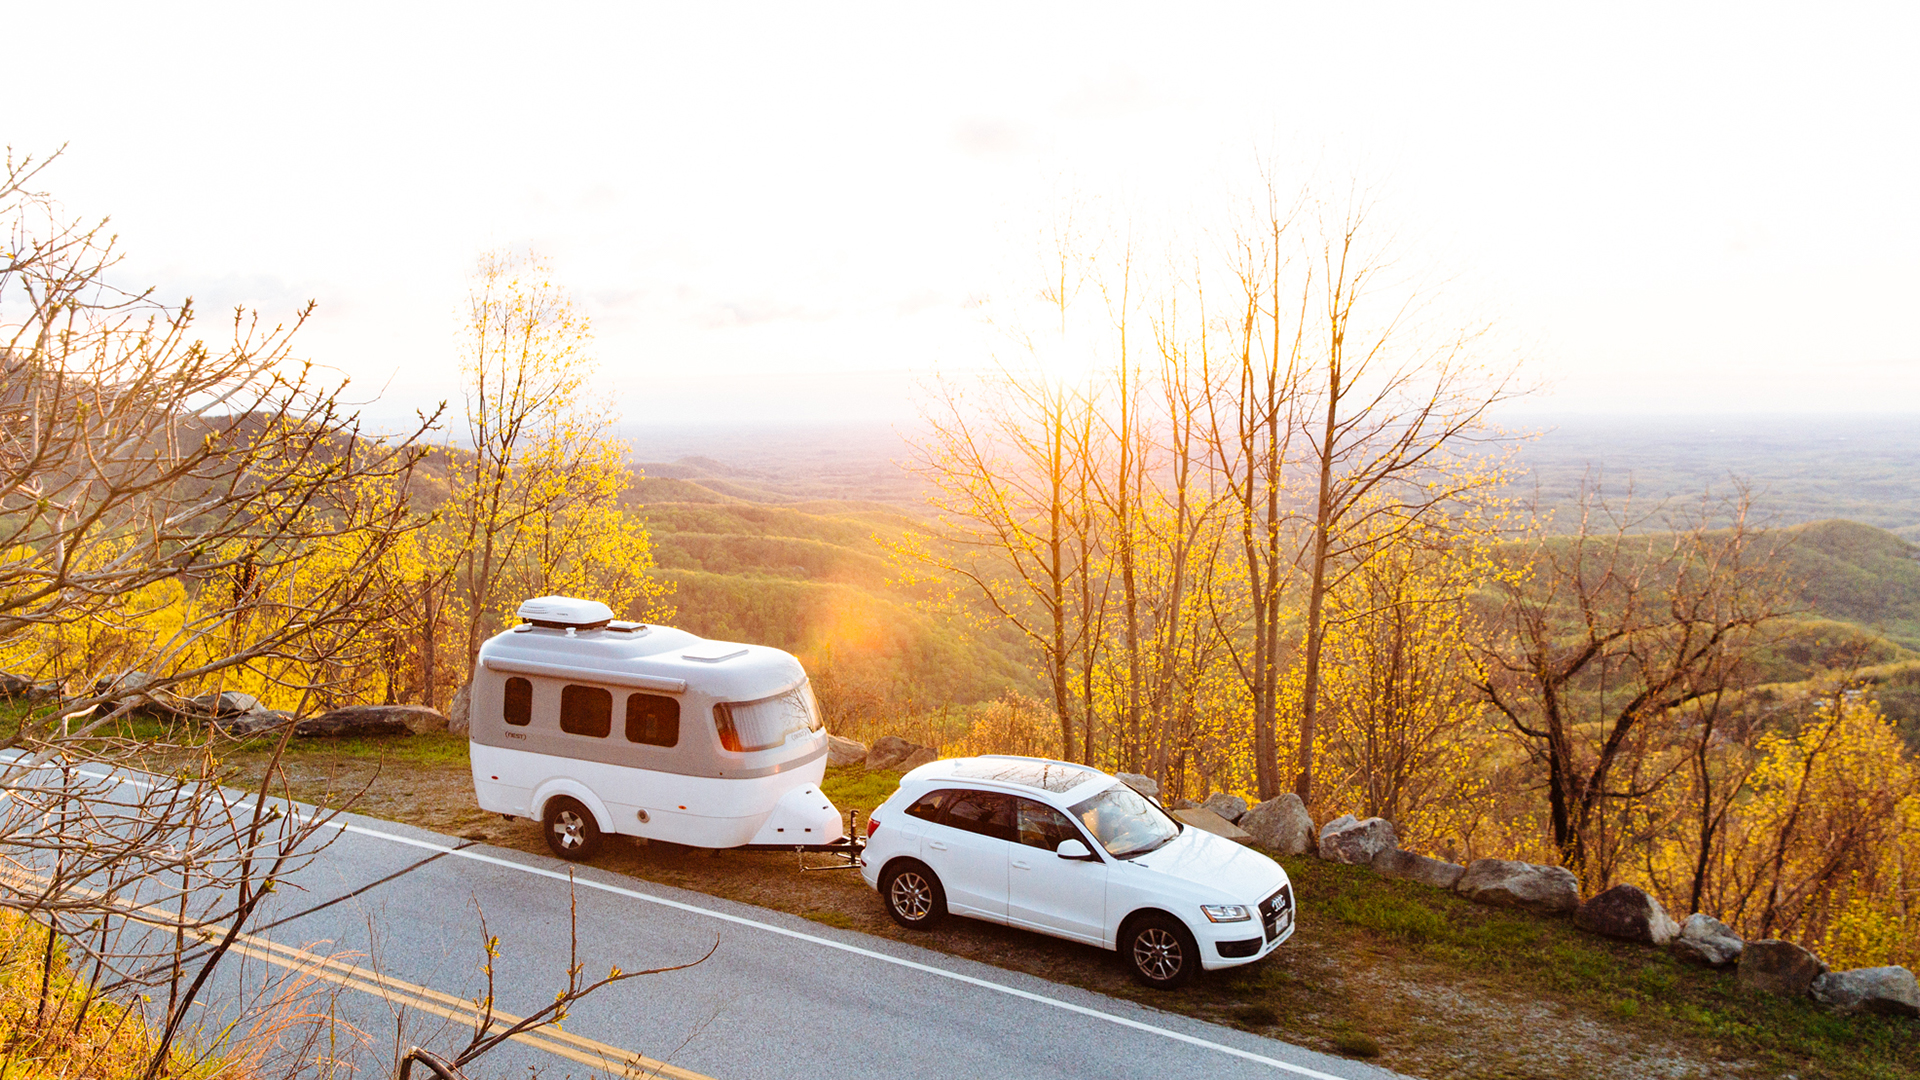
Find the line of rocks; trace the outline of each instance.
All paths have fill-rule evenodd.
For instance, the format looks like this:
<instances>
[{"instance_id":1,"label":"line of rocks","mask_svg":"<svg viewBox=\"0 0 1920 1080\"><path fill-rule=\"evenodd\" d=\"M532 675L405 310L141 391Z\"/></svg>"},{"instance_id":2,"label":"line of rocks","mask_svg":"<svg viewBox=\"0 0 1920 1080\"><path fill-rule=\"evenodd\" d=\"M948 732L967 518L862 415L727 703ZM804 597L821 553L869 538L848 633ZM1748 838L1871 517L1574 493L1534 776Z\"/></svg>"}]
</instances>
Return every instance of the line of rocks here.
<instances>
[{"instance_id":1,"label":"line of rocks","mask_svg":"<svg viewBox=\"0 0 1920 1080\"><path fill-rule=\"evenodd\" d=\"M1582 901L1578 880L1567 868L1496 859L1476 859L1464 866L1401 849L1391 821L1341 815L1317 829L1298 795L1288 793L1250 806L1238 796L1217 793L1198 803L1179 801L1169 810L1185 822L1282 855L1313 854L1326 861L1367 866L1380 875L1452 891L1476 902L1570 917L1576 926L1592 934L1669 949L1682 959L1714 968L1734 968L1736 986L1742 990L1788 996L1807 996L1837 1011L1920 1017L1920 984L1908 968L1892 966L1833 971L1813 953L1791 942L1773 939L1745 941L1725 923L1700 912L1676 923L1655 897L1632 885L1619 884ZM1146 776L1119 774L1120 780L1158 800L1158 784Z\"/></svg>"}]
</instances>

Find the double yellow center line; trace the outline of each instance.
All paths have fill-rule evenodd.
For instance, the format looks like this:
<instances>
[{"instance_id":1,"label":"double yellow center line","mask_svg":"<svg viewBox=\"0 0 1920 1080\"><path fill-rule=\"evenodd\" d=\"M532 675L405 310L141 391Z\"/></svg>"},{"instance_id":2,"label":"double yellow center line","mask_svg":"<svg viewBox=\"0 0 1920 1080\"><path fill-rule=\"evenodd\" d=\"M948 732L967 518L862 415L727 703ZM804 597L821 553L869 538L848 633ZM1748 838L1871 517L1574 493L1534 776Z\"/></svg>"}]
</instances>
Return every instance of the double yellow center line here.
<instances>
[{"instance_id":1,"label":"double yellow center line","mask_svg":"<svg viewBox=\"0 0 1920 1080\"><path fill-rule=\"evenodd\" d=\"M419 1010L471 1028L478 1023L482 1012L477 1003L345 962L244 933L237 935L230 950L246 957L380 998L389 1003ZM512 1035L511 1040L618 1076L672 1080L713 1080L708 1076L562 1030L556 1023ZM129 919L170 930L175 924L174 915L156 906L115 899L114 904ZM498 1028L508 1028L525 1018L495 1008L492 1015ZM18 870L0 869L0 877L31 880L42 885L45 880Z\"/></svg>"}]
</instances>

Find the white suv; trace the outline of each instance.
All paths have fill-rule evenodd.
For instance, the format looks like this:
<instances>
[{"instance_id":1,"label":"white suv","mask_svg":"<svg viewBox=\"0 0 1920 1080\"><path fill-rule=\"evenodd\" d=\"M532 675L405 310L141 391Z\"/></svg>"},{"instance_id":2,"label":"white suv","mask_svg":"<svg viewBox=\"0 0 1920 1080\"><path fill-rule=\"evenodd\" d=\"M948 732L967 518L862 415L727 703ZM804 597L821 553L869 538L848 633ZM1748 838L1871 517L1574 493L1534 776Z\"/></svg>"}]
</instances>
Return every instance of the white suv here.
<instances>
[{"instance_id":1,"label":"white suv","mask_svg":"<svg viewBox=\"0 0 1920 1080\"><path fill-rule=\"evenodd\" d=\"M1185 827L1157 805L1109 775L1085 766L1031 757L987 756L934 761L908 772L896 793L873 811L862 872L897 922L912 929L931 928L948 913L1029 929L1119 951L1142 983L1168 989L1185 984L1196 971L1246 964L1265 956L1292 935L1295 899L1285 870L1264 855L1200 829Z\"/></svg>"}]
</instances>

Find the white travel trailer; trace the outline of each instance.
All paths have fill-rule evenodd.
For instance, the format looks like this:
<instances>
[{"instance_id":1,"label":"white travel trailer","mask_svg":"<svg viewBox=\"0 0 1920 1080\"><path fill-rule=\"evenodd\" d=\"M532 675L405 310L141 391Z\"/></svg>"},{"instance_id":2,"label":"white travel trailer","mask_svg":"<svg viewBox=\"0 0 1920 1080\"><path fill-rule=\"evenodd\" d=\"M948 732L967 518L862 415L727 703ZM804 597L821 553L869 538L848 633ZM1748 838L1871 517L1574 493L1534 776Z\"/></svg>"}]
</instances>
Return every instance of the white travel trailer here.
<instances>
[{"instance_id":1,"label":"white travel trailer","mask_svg":"<svg viewBox=\"0 0 1920 1080\"><path fill-rule=\"evenodd\" d=\"M549 847L561 857L577 861L592 856L603 834L624 834L706 848L760 847L840 852L857 862L858 841L844 834L840 813L821 792L828 741L806 674L794 656L770 647L705 640L682 630L617 621L602 602L551 596L527 600L517 611L523 623L486 641L480 650L469 701L471 761L478 803L484 810L543 821Z\"/></svg>"}]
</instances>

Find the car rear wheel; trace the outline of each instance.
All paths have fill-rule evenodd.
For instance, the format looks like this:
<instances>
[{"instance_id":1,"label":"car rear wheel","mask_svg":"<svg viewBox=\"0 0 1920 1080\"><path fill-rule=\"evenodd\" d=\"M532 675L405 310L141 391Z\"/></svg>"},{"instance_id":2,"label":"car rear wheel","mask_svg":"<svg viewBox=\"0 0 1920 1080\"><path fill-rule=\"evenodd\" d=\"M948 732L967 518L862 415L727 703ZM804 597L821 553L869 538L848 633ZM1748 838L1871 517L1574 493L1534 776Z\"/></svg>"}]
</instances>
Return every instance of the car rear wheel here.
<instances>
[{"instance_id":1,"label":"car rear wheel","mask_svg":"<svg viewBox=\"0 0 1920 1080\"><path fill-rule=\"evenodd\" d=\"M1160 913L1149 913L1132 921L1120 943L1120 950L1137 981L1152 988L1171 990L1186 985L1200 966L1198 948L1190 932L1174 917Z\"/></svg>"},{"instance_id":2,"label":"car rear wheel","mask_svg":"<svg viewBox=\"0 0 1920 1080\"><path fill-rule=\"evenodd\" d=\"M926 930L938 925L946 914L944 891L938 879L930 869L918 862L904 861L888 868L881 878L880 891L889 915L900 925L909 929Z\"/></svg>"},{"instance_id":3,"label":"car rear wheel","mask_svg":"<svg viewBox=\"0 0 1920 1080\"><path fill-rule=\"evenodd\" d=\"M546 840L551 851L558 857L571 861L583 861L595 854L601 846L601 833L591 812L577 800L562 796L550 800L545 809L544 820Z\"/></svg>"}]
</instances>

